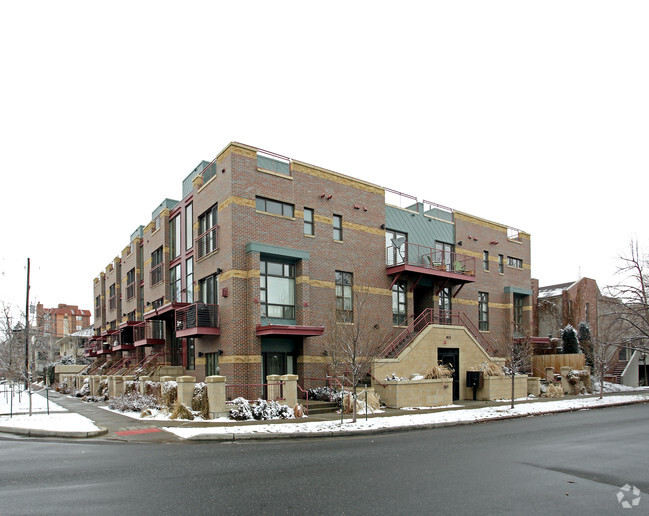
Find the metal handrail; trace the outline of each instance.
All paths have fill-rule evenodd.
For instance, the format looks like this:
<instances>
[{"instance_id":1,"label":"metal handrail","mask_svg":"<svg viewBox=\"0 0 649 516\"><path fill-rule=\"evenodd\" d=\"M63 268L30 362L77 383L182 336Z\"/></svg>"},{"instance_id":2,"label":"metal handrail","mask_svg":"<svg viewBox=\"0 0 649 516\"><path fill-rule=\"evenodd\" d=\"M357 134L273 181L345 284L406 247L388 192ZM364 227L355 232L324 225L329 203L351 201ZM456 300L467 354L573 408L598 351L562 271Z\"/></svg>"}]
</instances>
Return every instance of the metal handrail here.
<instances>
[{"instance_id":1,"label":"metal handrail","mask_svg":"<svg viewBox=\"0 0 649 516\"><path fill-rule=\"evenodd\" d=\"M405 242L400 246L386 246L386 267L393 267L406 264L433 270L437 270L470 276L475 276L475 257L469 256L453 251L447 251L409 242Z\"/></svg>"}]
</instances>

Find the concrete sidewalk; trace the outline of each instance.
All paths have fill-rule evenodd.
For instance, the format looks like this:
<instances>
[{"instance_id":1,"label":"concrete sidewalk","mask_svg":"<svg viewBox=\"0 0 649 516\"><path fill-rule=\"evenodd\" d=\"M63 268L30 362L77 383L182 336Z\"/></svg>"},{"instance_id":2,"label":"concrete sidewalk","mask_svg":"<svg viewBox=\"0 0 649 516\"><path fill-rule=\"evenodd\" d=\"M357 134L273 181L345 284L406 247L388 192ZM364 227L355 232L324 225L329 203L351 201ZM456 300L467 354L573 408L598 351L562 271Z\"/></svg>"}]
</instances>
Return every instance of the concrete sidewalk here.
<instances>
[{"instance_id":1,"label":"concrete sidewalk","mask_svg":"<svg viewBox=\"0 0 649 516\"><path fill-rule=\"evenodd\" d=\"M163 427L205 428L234 426L233 422L207 421L139 420L101 408L108 404L104 402L94 403L83 402L79 399L51 391L50 398L53 402L73 413L79 414L93 421L101 430L93 433L38 430L13 427L0 426L0 433L10 433L34 437L75 438L99 438L103 440L129 442L154 442L161 443L186 441L184 439L164 430ZM406 427L401 426L352 432L284 433L280 431L268 434L250 433L226 433L221 436L204 436L208 440L268 439L318 437L384 433L388 431L402 431L458 424L467 424L467 421L439 423ZM385 409L383 413L367 415L368 419L398 416L436 413L450 411L481 409L487 407L505 407L510 405L510 401L486 401L456 400L452 409L447 408L416 410ZM340 421L341 417L339 413L316 414L304 420L240 421L235 424L240 427L253 427L257 425L276 425L295 424L308 425L318 422L332 422ZM598 394L587 396L567 396L557 399L536 398L516 401L516 406L539 402L550 403L561 400L599 398ZM643 398L630 403L645 403L649 401L649 390L605 394L604 399L611 401L608 406L620 404L615 402L615 397L638 394L646 394ZM554 413L572 411L581 409L553 410L549 405L547 413ZM508 419L528 416L526 415L503 415L500 419ZM365 421L365 413L359 413L357 419ZM352 415L344 414L344 421L349 422Z\"/></svg>"}]
</instances>

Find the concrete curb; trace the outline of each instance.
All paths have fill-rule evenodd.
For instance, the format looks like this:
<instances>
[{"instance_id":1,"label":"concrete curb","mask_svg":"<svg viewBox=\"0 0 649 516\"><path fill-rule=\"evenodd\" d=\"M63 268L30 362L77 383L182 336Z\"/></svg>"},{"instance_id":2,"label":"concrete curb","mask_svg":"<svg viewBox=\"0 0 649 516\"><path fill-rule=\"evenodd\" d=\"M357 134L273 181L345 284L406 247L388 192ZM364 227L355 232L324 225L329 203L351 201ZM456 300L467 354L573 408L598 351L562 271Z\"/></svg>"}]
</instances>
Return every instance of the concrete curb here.
<instances>
[{"instance_id":1,"label":"concrete curb","mask_svg":"<svg viewBox=\"0 0 649 516\"><path fill-rule=\"evenodd\" d=\"M16 427L0 426L0 433L8 433L17 435L21 435L29 437L46 437L69 438L89 438L96 437L107 434L108 430L102 427L98 430L86 432L64 431L51 430Z\"/></svg>"},{"instance_id":2,"label":"concrete curb","mask_svg":"<svg viewBox=\"0 0 649 516\"><path fill-rule=\"evenodd\" d=\"M394 432L412 431L482 423L565 413L630 405L649 403L649 397L644 399L589 407L570 408L531 414L517 414L463 421L455 421L403 426L396 426L377 429L341 431L278 433L245 433L199 434L188 438L178 437L189 441L221 441L254 440L299 439L358 436L377 435Z\"/></svg>"}]
</instances>

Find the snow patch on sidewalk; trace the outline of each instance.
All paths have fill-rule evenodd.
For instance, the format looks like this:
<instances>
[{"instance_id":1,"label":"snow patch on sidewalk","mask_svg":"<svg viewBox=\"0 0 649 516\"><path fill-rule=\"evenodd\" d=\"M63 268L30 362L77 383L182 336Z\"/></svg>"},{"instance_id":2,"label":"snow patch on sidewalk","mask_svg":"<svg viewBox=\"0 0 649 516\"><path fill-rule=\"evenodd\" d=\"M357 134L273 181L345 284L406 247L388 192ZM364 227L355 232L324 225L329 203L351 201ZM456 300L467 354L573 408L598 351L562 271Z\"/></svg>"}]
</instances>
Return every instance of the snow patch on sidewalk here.
<instances>
[{"instance_id":1,"label":"snow patch on sidewalk","mask_svg":"<svg viewBox=\"0 0 649 516\"><path fill-rule=\"evenodd\" d=\"M621 395L600 400L599 398L588 398L528 403L519 405L512 409L508 406L488 407L477 409L466 409L424 414L418 414L388 417L372 418L367 421L360 419L355 424L348 421L341 425L338 421L249 425L204 428L190 427L164 427L163 429L185 439L200 436L232 434L314 434L326 432L359 432L392 428L425 426L433 424L458 423L502 418L509 416L523 416L568 410L576 410L644 400L649 400L648 395Z\"/></svg>"},{"instance_id":2,"label":"snow patch on sidewalk","mask_svg":"<svg viewBox=\"0 0 649 516\"><path fill-rule=\"evenodd\" d=\"M0 417L0 427L15 428L20 428L36 430L42 430L62 432L92 432L100 430L91 420L79 414L73 413L57 413L49 415L43 414L25 415L15 416L11 418L7 417Z\"/></svg>"}]
</instances>

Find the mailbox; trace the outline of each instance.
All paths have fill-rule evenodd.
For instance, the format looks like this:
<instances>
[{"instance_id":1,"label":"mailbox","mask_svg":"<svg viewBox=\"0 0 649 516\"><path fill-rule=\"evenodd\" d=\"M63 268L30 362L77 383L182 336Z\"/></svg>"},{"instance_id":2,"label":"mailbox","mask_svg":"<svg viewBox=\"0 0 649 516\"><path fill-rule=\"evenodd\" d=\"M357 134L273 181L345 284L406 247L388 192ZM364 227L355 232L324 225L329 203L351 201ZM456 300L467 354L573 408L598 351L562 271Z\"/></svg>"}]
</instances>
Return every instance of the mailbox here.
<instances>
[{"instance_id":1,"label":"mailbox","mask_svg":"<svg viewBox=\"0 0 649 516\"><path fill-rule=\"evenodd\" d=\"M474 388L483 388L483 373L480 371L466 371L466 381L467 387Z\"/></svg>"}]
</instances>

